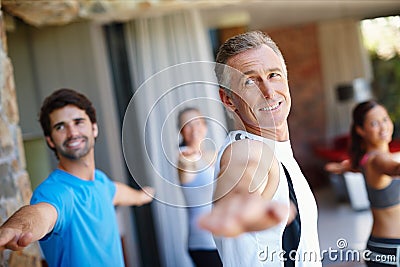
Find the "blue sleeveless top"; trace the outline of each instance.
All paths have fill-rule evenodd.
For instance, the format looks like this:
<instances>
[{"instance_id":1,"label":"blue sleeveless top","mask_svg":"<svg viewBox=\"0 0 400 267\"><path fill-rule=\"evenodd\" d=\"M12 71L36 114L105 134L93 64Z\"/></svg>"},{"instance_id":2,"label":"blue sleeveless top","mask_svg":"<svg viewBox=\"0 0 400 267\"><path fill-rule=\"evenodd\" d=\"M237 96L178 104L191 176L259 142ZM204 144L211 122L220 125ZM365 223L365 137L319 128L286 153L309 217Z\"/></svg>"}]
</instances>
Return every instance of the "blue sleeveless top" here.
<instances>
[{"instance_id":1,"label":"blue sleeveless top","mask_svg":"<svg viewBox=\"0 0 400 267\"><path fill-rule=\"evenodd\" d=\"M188 246L190 250L215 250L216 246L211 233L200 228L197 223L200 215L211 212L212 206L213 185L214 177L214 165L206 166L201 170L197 171L196 176L193 180L188 183L182 184L182 189L184 197L185 198L188 211L189 227Z\"/></svg>"}]
</instances>

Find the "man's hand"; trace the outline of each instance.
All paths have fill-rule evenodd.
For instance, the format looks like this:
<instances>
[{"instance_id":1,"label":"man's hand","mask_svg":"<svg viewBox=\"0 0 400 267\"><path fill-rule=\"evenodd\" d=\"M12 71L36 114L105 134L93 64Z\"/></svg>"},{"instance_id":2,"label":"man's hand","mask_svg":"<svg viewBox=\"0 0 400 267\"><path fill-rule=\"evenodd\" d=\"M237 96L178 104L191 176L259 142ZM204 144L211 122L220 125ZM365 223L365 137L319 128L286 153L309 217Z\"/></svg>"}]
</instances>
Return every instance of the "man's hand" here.
<instances>
[{"instance_id":1,"label":"man's hand","mask_svg":"<svg viewBox=\"0 0 400 267\"><path fill-rule=\"evenodd\" d=\"M143 189L139 191L138 192L138 202L137 206L140 206L148 203L152 201L155 193L155 189L151 187L145 186L147 187L143 187Z\"/></svg>"},{"instance_id":2,"label":"man's hand","mask_svg":"<svg viewBox=\"0 0 400 267\"><path fill-rule=\"evenodd\" d=\"M33 242L40 239L52 230L57 219L58 215L56 209L50 204L42 202L37 204L24 206L22 207L9 218L0 228L0 251L6 249L17 250L21 250Z\"/></svg>"},{"instance_id":3,"label":"man's hand","mask_svg":"<svg viewBox=\"0 0 400 267\"><path fill-rule=\"evenodd\" d=\"M137 190L125 184L118 182L113 182L116 186L116 191L113 202L114 205L129 206L133 205L136 206L140 206L147 203L151 202L154 196L155 192L155 190L151 187L146 186L141 190Z\"/></svg>"},{"instance_id":4,"label":"man's hand","mask_svg":"<svg viewBox=\"0 0 400 267\"><path fill-rule=\"evenodd\" d=\"M240 194L234 194L227 196L230 198L223 201L218 201L213 208L212 212L201 217L198 222L200 227L211 232L213 234L217 236L234 237L246 232L257 231L268 229L287 219L288 211L288 207L279 203L266 200L257 194L244 195Z\"/></svg>"},{"instance_id":5,"label":"man's hand","mask_svg":"<svg viewBox=\"0 0 400 267\"><path fill-rule=\"evenodd\" d=\"M22 233L22 231L17 229L11 228L4 227L0 228L0 251L3 251L5 249L9 249L18 251L23 249L31 243L33 242L33 237L32 233L28 232L29 233Z\"/></svg>"},{"instance_id":6,"label":"man's hand","mask_svg":"<svg viewBox=\"0 0 400 267\"><path fill-rule=\"evenodd\" d=\"M272 227L283 221L286 223L289 212L289 206L270 201L278 187L280 174L279 165L272 150L265 144L259 141L244 139L233 143L225 149L222 155L220 163L220 170L217 177L217 183L214 195L215 202L213 206L212 212L202 217L199 221L200 226L218 236L234 237L245 232L258 231L267 229Z\"/></svg>"}]
</instances>

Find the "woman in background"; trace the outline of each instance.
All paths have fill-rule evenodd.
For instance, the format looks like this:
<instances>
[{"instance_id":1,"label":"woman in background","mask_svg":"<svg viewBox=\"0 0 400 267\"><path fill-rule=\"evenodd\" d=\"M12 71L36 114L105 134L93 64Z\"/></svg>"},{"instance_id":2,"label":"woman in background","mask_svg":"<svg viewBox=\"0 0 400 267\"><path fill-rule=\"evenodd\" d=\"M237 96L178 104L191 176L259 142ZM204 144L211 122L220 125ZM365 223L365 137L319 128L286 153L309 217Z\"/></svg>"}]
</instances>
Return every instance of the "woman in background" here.
<instances>
[{"instance_id":1,"label":"woman in background","mask_svg":"<svg viewBox=\"0 0 400 267\"><path fill-rule=\"evenodd\" d=\"M180 150L178 162L178 171L180 182L186 202L188 212L189 226L188 247L189 253L196 267L217 267L222 265L211 233L200 228L197 224L197 220L200 215L211 212L212 205L212 185L214 178L214 164L217 152L206 149L204 141L207 133L207 126L204 117L197 108L190 107L182 110L178 116L178 125L182 138L182 142L179 148Z\"/></svg>"},{"instance_id":2,"label":"woman in background","mask_svg":"<svg viewBox=\"0 0 400 267\"><path fill-rule=\"evenodd\" d=\"M367 247L372 253L368 256L370 260L366 262L368 266L400 266L400 158L400 153L391 153L389 150L389 144L392 140L393 128L393 123L388 114L387 110L381 105L374 101L368 101L358 104L353 111L353 122L351 128L351 134L350 161L352 169L358 169L362 171L364 175L373 218L373 224ZM348 162L344 164L344 170L348 166Z\"/></svg>"}]
</instances>

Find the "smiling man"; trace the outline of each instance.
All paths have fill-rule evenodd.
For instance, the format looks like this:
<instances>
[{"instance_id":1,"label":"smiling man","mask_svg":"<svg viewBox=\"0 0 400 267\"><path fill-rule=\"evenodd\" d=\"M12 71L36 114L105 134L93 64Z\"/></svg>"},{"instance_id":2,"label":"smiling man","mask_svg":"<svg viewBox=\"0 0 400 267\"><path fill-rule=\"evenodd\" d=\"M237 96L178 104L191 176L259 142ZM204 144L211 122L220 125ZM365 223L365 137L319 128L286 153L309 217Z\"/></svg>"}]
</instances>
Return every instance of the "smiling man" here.
<instances>
[{"instance_id":1,"label":"smiling man","mask_svg":"<svg viewBox=\"0 0 400 267\"><path fill-rule=\"evenodd\" d=\"M94 151L95 140L98 135L98 129L95 110L90 101L82 94L70 89L59 89L45 99L40 112L40 121L47 144L54 152L59 161L57 167L42 184L37 187L33 194L30 205L23 207L10 217L0 228L0 251L6 249L21 250L32 242L39 240L46 260L49 266L124 266L120 237L116 217L114 205L140 205L150 202L154 193L152 188L147 188L143 191L139 191L121 183L112 181L101 171L95 168Z\"/></svg>"},{"instance_id":2,"label":"smiling man","mask_svg":"<svg viewBox=\"0 0 400 267\"><path fill-rule=\"evenodd\" d=\"M317 227L317 210L316 203L308 184L294 158L290 143L287 119L290 111L291 102L285 61L278 47L269 37L257 30L233 37L225 42L219 49L215 70L220 86L220 97L226 109L233 117L236 129L230 133L220 151L216 164L216 184L213 211L200 219L200 225L212 232L224 266L321 266Z\"/></svg>"}]
</instances>

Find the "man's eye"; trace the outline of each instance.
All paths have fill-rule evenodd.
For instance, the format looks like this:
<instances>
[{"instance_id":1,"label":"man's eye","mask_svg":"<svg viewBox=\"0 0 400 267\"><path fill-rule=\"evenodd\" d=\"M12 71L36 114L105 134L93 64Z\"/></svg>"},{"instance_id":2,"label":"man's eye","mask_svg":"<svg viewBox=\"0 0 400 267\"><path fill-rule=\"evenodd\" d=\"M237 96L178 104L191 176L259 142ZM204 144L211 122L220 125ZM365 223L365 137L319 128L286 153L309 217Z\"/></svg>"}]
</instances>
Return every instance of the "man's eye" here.
<instances>
[{"instance_id":1,"label":"man's eye","mask_svg":"<svg viewBox=\"0 0 400 267\"><path fill-rule=\"evenodd\" d=\"M250 86L255 84L255 81L252 79L246 79L245 84L246 86Z\"/></svg>"},{"instance_id":2,"label":"man's eye","mask_svg":"<svg viewBox=\"0 0 400 267\"><path fill-rule=\"evenodd\" d=\"M270 76L270 78L280 77L282 75L279 73L271 73Z\"/></svg>"},{"instance_id":3,"label":"man's eye","mask_svg":"<svg viewBox=\"0 0 400 267\"><path fill-rule=\"evenodd\" d=\"M59 125L55 127L55 130L59 131L64 129L64 125Z\"/></svg>"},{"instance_id":4,"label":"man's eye","mask_svg":"<svg viewBox=\"0 0 400 267\"><path fill-rule=\"evenodd\" d=\"M84 124L84 120L82 119L78 119L76 120L75 121L75 125L80 125Z\"/></svg>"}]
</instances>

